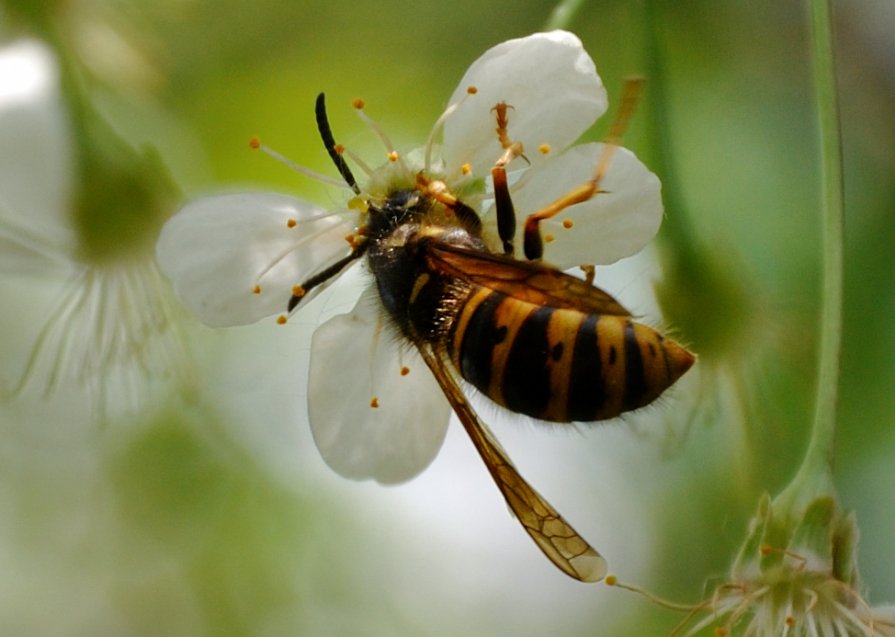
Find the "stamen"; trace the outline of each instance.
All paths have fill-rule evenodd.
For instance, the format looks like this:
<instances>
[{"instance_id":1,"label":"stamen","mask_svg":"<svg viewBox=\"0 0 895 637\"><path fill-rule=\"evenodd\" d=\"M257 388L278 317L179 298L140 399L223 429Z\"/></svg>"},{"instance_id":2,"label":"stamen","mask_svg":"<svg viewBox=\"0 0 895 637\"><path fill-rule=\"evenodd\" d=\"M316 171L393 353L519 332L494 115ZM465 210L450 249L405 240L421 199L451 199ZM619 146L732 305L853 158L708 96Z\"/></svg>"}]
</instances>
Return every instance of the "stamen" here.
<instances>
[{"instance_id":1,"label":"stamen","mask_svg":"<svg viewBox=\"0 0 895 637\"><path fill-rule=\"evenodd\" d=\"M289 229L296 227L297 223L296 219L289 218L291 219L288 219L286 224Z\"/></svg>"},{"instance_id":2,"label":"stamen","mask_svg":"<svg viewBox=\"0 0 895 637\"><path fill-rule=\"evenodd\" d=\"M472 170L472 166L468 163L464 163L461 167L461 172L464 176L470 174Z\"/></svg>"},{"instance_id":3,"label":"stamen","mask_svg":"<svg viewBox=\"0 0 895 637\"><path fill-rule=\"evenodd\" d=\"M397 152L393 150L393 151L389 152L387 156L388 160L393 163L398 161L400 157L398 153Z\"/></svg>"},{"instance_id":4,"label":"stamen","mask_svg":"<svg viewBox=\"0 0 895 637\"><path fill-rule=\"evenodd\" d=\"M566 229L570 229L572 228L574 224L572 220L570 219L564 219L562 222L562 226Z\"/></svg>"},{"instance_id":5,"label":"stamen","mask_svg":"<svg viewBox=\"0 0 895 637\"><path fill-rule=\"evenodd\" d=\"M410 371L409 367L405 366L403 366L400 371L400 375L403 376L409 375Z\"/></svg>"},{"instance_id":6,"label":"stamen","mask_svg":"<svg viewBox=\"0 0 895 637\"><path fill-rule=\"evenodd\" d=\"M261 293L262 289L260 285L256 284L252 290L253 294L257 295Z\"/></svg>"},{"instance_id":7,"label":"stamen","mask_svg":"<svg viewBox=\"0 0 895 637\"><path fill-rule=\"evenodd\" d=\"M538 151L542 154L545 155L549 154L552 150L552 149L549 143L543 143L538 147Z\"/></svg>"},{"instance_id":8,"label":"stamen","mask_svg":"<svg viewBox=\"0 0 895 637\"><path fill-rule=\"evenodd\" d=\"M431 173L431 158L434 141L436 137L442 129L447 119L465 102L468 97L477 93L477 88L473 86L468 87L465 95L456 102L448 106L435 122L426 141L425 148L425 154L424 173Z\"/></svg>"},{"instance_id":9,"label":"stamen","mask_svg":"<svg viewBox=\"0 0 895 637\"><path fill-rule=\"evenodd\" d=\"M340 144L341 149L340 154L344 154L348 156L357 167L369 177L371 177L374 173L373 169L365 162L357 154L341 145Z\"/></svg>"},{"instance_id":10,"label":"stamen","mask_svg":"<svg viewBox=\"0 0 895 637\"><path fill-rule=\"evenodd\" d=\"M374 409L378 408L379 406L379 402L378 397L374 396L371 399L370 403L370 407Z\"/></svg>"},{"instance_id":11,"label":"stamen","mask_svg":"<svg viewBox=\"0 0 895 637\"><path fill-rule=\"evenodd\" d=\"M366 104L360 99L356 99L353 103L353 105L357 114L362 120L374 133L380 140L388 152L392 152L395 147L390 140L382 128L362 110Z\"/></svg>"},{"instance_id":12,"label":"stamen","mask_svg":"<svg viewBox=\"0 0 895 637\"><path fill-rule=\"evenodd\" d=\"M337 186L341 188L350 188L344 181L322 174L300 165L287 158L278 152L261 143L257 137L253 137L250 141L250 147L261 150L267 154L296 172L325 184Z\"/></svg>"},{"instance_id":13,"label":"stamen","mask_svg":"<svg viewBox=\"0 0 895 637\"><path fill-rule=\"evenodd\" d=\"M287 315L279 315L276 320L277 324L281 325L285 325L286 324L288 320L286 316Z\"/></svg>"},{"instance_id":14,"label":"stamen","mask_svg":"<svg viewBox=\"0 0 895 637\"><path fill-rule=\"evenodd\" d=\"M300 285L294 285L291 290L292 296L298 298L302 298L306 294L306 290Z\"/></svg>"}]
</instances>

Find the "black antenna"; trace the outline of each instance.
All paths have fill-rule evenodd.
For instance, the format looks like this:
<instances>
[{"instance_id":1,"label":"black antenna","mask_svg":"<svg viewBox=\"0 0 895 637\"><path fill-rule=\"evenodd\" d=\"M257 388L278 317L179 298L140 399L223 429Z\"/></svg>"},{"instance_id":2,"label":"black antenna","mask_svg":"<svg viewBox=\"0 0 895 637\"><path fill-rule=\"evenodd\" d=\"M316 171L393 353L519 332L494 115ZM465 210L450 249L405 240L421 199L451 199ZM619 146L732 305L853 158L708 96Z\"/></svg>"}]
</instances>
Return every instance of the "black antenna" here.
<instances>
[{"instance_id":1,"label":"black antenna","mask_svg":"<svg viewBox=\"0 0 895 637\"><path fill-rule=\"evenodd\" d=\"M336 149L336 144L327 118L325 103L325 94L321 92L317 97L315 109L317 125L321 138L328 153L341 175L346 182L356 194L360 194L361 191L350 169L342 156Z\"/></svg>"}]
</instances>

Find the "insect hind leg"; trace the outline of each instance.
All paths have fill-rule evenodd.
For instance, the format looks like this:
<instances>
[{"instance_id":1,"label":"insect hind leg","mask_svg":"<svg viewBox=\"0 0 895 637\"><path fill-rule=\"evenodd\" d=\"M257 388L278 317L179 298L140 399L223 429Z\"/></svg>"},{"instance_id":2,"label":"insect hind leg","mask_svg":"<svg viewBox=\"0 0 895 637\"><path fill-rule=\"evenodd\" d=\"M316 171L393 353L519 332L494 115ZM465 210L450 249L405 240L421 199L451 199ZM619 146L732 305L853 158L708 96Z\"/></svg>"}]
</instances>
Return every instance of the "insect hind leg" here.
<instances>
[{"instance_id":1,"label":"insect hind leg","mask_svg":"<svg viewBox=\"0 0 895 637\"><path fill-rule=\"evenodd\" d=\"M517 157L525 158L523 154L523 145L519 142L514 142L509 138L507 128L508 124L507 111L510 106L504 102L500 102L492 109L496 114L497 126L496 131L504 152L492 168L492 180L494 188L495 203L497 218L498 234L503 246L504 254L512 256L514 252L514 247L513 243L516 230L516 222L515 211L507 181L506 166Z\"/></svg>"}]
</instances>

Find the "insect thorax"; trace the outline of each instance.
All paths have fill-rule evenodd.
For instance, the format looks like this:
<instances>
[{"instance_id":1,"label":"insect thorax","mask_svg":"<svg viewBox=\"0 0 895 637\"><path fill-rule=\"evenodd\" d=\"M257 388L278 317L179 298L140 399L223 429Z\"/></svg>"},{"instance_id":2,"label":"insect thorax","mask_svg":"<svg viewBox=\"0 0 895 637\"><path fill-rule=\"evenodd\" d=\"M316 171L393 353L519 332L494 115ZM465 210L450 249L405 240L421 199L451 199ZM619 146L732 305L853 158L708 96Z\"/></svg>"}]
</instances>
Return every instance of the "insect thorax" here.
<instances>
[{"instance_id":1,"label":"insect thorax","mask_svg":"<svg viewBox=\"0 0 895 637\"><path fill-rule=\"evenodd\" d=\"M386 310L405 336L413 340L435 341L443 336L466 290L463 283L430 267L426 256L427 246L434 241L480 250L487 250L481 238L467 229L440 204L417 191L399 191L391 195L383 205L371 209L368 224L368 232L371 245L367 255L369 268L375 277L380 298Z\"/></svg>"}]
</instances>

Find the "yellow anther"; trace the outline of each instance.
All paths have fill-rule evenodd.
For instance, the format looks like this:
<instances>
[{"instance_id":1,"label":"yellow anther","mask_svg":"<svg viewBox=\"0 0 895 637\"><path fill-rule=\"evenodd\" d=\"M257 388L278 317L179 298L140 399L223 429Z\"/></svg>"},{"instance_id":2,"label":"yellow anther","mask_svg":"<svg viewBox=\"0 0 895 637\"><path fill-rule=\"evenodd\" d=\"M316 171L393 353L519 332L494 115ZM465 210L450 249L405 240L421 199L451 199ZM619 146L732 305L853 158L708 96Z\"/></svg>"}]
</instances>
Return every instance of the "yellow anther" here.
<instances>
[{"instance_id":1,"label":"yellow anther","mask_svg":"<svg viewBox=\"0 0 895 637\"><path fill-rule=\"evenodd\" d=\"M379 407L379 403L378 398L374 396L373 398L372 396L370 403L370 407L375 409Z\"/></svg>"},{"instance_id":2,"label":"yellow anther","mask_svg":"<svg viewBox=\"0 0 895 637\"><path fill-rule=\"evenodd\" d=\"M574 224L572 220L568 219L564 219L562 222L563 228L568 229L572 228Z\"/></svg>"},{"instance_id":3,"label":"yellow anther","mask_svg":"<svg viewBox=\"0 0 895 637\"><path fill-rule=\"evenodd\" d=\"M256 136L252 136L249 141L249 147L256 150L260 148L261 147L261 143L260 139Z\"/></svg>"},{"instance_id":4,"label":"yellow anther","mask_svg":"<svg viewBox=\"0 0 895 637\"><path fill-rule=\"evenodd\" d=\"M545 234L544 237L544 241L548 243L552 242L556 239L555 238L553 234Z\"/></svg>"},{"instance_id":5,"label":"yellow anther","mask_svg":"<svg viewBox=\"0 0 895 637\"><path fill-rule=\"evenodd\" d=\"M261 286L258 284L256 284L253 289L252 292L254 294L260 294L262 290Z\"/></svg>"},{"instance_id":6,"label":"yellow anther","mask_svg":"<svg viewBox=\"0 0 895 637\"><path fill-rule=\"evenodd\" d=\"M538 146L538 150L541 154L546 155L550 153L552 149L549 143L544 143Z\"/></svg>"},{"instance_id":7,"label":"yellow anther","mask_svg":"<svg viewBox=\"0 0 895 637\"><path fill-rule=\"evenodd\" d=\"M367 200L359 196L355 196L348 201L347 206L349 209L356 210L360 212L368 212L369 206Z\"/></svg>"},{"instance_id":8,"label":"yellow anther","mask_svg":"<svg viewBox=\"0 0 895 637\"><path fill-rule=\"evenodd\" d=\"M291 290L293 297L301 298L306 294L306 290L300 285L294 285Z\"/></svg>"},{"instance_id":9,"label":"yellow anther","mask_svg":"<svg viewBox=\"0 0 895 637\"><path fill-rule=\"evenodd\" d=\"M399 158L399 154L395 151L394 150L389 152L387 156L389 161L392 162L397 162Z\"/></svg>"},{"instance_id":10,"label":"yellow anther","mask_svg":"<svg viewBox=\"0 0 895 637\"><path fill-rule=\"evenodd\" d=\"M468 163L464 163L461 167L461 171L463 175L467 175L471 173L472 169L471 165Z\"/></svg>"},{"instance_id":11,"label":"yellow anther","mask_svg":"<svg viewBox=\"0 0 895 637\"><path fill-rule=\"evenodd\" d=\"M341 143L337 143L333 146L333 150L336 154L341 155L344 153L345 149L344 145L340 144Z\"/></svg>"},{"instance_id":12,"label":"yellow anther","mask_svg":"<svg viewBox=\"0 0 895 637\"><path fill-rule=\"evenodd\" d=\"M605 584L609 586L615 586L617 582L617 579L615 575L608 575L604 580Z\"/></svg>"},{"instance_id":13,"label":"yellow anther","mask_svg":"<svg viewBox=\"0 0 895 637\"><path fill-rule=\"evenodd\" d=\"M353 99L352 105L355 109L360 110L364 109L365 105L365 103L363 99L358 98L354 100Z\"/></svg>"},{"instance_id":14,"label":"yellow anther","mask_svg":"<svg viewBox=\"0 0 895 637\"><path fill-rule=\"evenodd\" d=\"M478 90L477 87L473 86L469 86L466 90L467 90L467 94L472 95L476 94Z\"/></svg>"},{"instance_id":15,"label":"yellow anther","mask_svg":"<svg viewBox=\"0 0 895 637\"><path fill-rule=\"evenodd\" d=\"M297 220L290 218L287 222L286 224L289 229L294 228L297 224Z\"/></svg>"},{"instance_id":16,"label":"yellow anther","mask_svg":"<svg viewBox=\"0 0 895 637\"><path fill-rule=\"evenodd\" d=\"M277 317L277 324L282 325L286 324L288 319L285 315L281 315Z\"/></svg>"},{"instance_id":17,"label":"yellow anther","mask_svg":"<svg viewBox=\"0 0 895 637\"><path fill-rule=\"evenodd\" d=\"M400 371L401 376L406 376L410 371L409 367L405 366L403 366Z\"/></svg>"}]
</instances>

